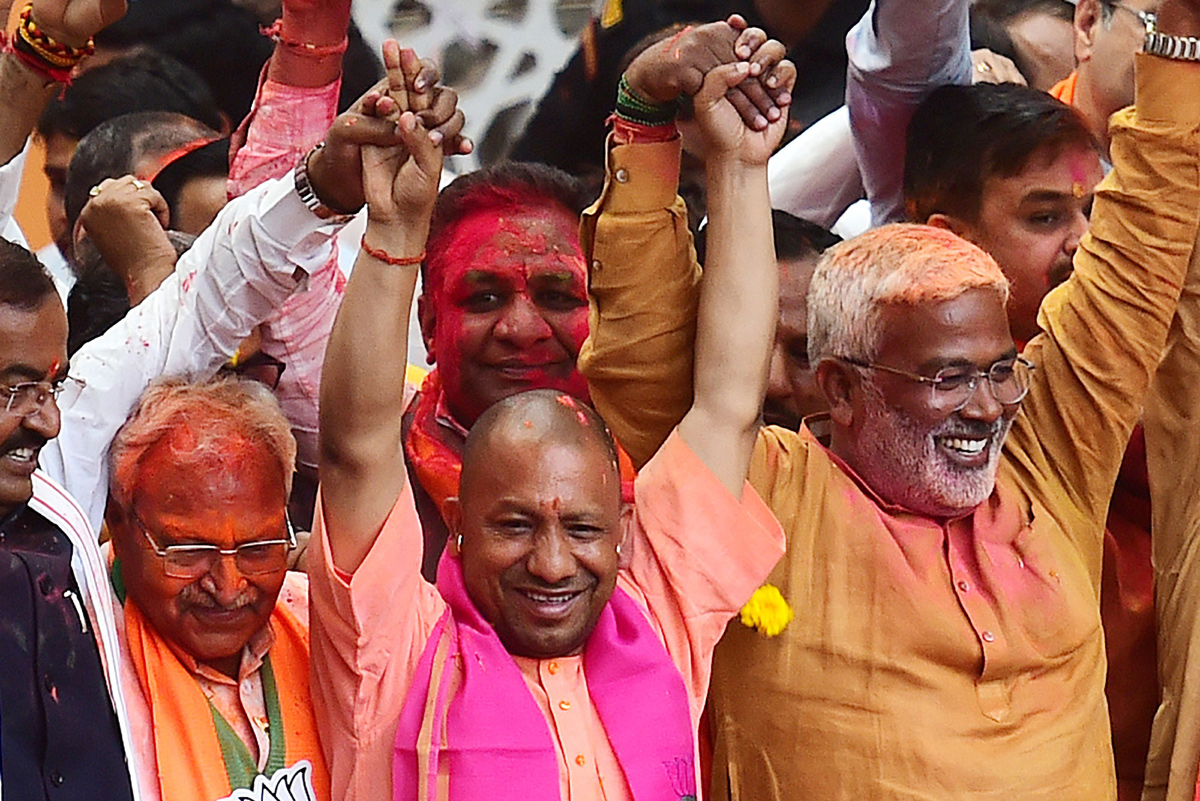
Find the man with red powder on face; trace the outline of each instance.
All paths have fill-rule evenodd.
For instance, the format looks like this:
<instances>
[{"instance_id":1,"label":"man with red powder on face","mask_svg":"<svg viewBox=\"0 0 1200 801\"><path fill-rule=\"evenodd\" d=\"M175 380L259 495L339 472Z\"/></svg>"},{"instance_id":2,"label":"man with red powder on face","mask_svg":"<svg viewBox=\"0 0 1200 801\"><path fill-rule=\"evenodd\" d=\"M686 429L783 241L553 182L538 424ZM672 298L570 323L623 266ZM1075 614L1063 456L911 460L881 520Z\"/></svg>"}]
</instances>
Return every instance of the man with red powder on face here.
<instances>
[{"instance_id":1,"label":"man with red powder on face","mask_svg":"<svg viewBox=\"0 0 1200 801\"><path fill-rule=\"evenodd\" d=\"M578 184L564 172L536 164L506 164L463 176L442 191L434 209L422 277L425 293L417 300L421 330L430 361L437 364L403 417L403 434L408 467L426 540L423 574L432 581L447 532L442 513L445 499L457 495L465 435L478 416L495 402L524 390L550 388L587 400L587 386L574 364L588 332L587 275L577 229L583 202ZM733 36L747 26L735 17L728 36L717 36L709 25L673 40L687 62L710 67L733 56ZM755 79L750 87L730 90L742 119L761 128L782 112ZM621 453L622 477L629 480L633 467ZM752 43L765 41L765 35L753 28Z\"/></svg>"},{"instance_id":2,"label":"man with red powder on face","mask_svg":"<svg viewBox=\"0 0 1200 801\"><path fill-rule=\"evenodd\" d=\"M429 360L437 365L403 416L403 432L408 467L426 540L424 574L431 579L447 535L442 512L445 499L457 495L465 435L483 410L502 398L527 389L552 388L586 400L587 386L575 368L575 359L588 331L586 277L577 231L578 215L584 205L578 185L564 172L535 164L506 164L462 176L442 191L435 206L422 276L425 290L418 302L418 315Z\"/></svg>"}]
</instances>

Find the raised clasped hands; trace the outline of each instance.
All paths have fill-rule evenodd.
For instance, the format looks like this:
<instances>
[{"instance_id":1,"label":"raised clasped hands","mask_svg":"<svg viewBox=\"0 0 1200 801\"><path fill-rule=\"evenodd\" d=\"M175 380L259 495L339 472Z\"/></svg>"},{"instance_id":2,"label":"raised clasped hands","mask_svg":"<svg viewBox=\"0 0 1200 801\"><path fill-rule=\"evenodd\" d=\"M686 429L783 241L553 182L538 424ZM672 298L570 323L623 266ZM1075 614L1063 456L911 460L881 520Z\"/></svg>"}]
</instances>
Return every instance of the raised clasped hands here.
<instances>
[{"instance_id":1,"label":"raised clasped hands","mask_svg":"<svg viewBox=\"0 0 1200 801\"><path fill-rule=\"evenodd\" d=\"M700 88L693 99L694 120L701 134L706 161L731 156L744 164L764 166L781 142L787 126L786 107L789 103L797 72L791 62L784 58L784 48L780 42L764 38L750 50L750 57L715 66L705 74ZM766 118L752 118L738 102L761 93L767 95L773 93L781 107L780 113Z\"/></svg>"},{"instance_id":2,"label":"raised clasped hands","mask_svg":"<svg viewBox=\"0 0 1200 801\"><path fill-rule=\"evenodd\" d=\"M363 107L364 115L391 121L395 126L399 142L391 147L367 144L362 147L363 190L368 208L369 225L374 227L412 224L424 219L426 225L436 198L446 143L446 131L428 127L421 115L428 112L434 100L430 92L419 90L418 85L422 72L422 63L412 50L401 49L394 40L387 40L383 49L387 78L387 90L376 97L368 98ZM437 95L457 101L450 89ZM454 117L461 120L462 113L455 108Z\"/></svg>"},{"instance_id":3,"label":"raised clasped hands","mask_svg":"<svg viewBox=\"0 0 1200 801\"><path fill-rule=\"evenodd\" d=\"M463 114L457 107L457 96L454 91L439 84L439 71L432 61L419 59L410 51L403 51L394 40L384 43L383 54L387 75L335 121L327 135L325 147L313 154L308 165L309 177L318 196L327 204L340 211L354 212L365 203L363 151L365 147L398 148L406 153L406 142L412 131L403 131L401 116L404 111L412 112L417 124L445 155L466 154L473 150L473 142L462 134Z\"/></svg>"},{"instance_id":4,"label":"raised clasped hands","mask_svg":"<svg viewBox=\"0 0 1200 801\"><path fill-rule=\"evenodd\" d=\"M730 86L727 99L748 127L763 131L772 123L786 119L786 108L790 103L796 70L786 58L783 44L768 38L763 29L750 27L736 13L724 21L686 28L651 46L637 56L626 70L625 76L635 94L650 102L667 103L684 96L693 97L701 90L706 75L715 68L741 61L747 64L746 80Z\"/></svg>"}]
</instances>

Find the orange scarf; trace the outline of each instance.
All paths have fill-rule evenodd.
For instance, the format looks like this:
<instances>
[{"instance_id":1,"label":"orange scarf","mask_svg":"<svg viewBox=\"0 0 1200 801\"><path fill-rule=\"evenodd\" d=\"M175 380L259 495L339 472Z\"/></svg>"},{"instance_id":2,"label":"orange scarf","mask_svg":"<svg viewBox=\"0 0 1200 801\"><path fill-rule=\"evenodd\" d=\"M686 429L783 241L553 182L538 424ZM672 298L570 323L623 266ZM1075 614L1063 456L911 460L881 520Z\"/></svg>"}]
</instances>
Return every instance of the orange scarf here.
<instances>
[{"instance_id":1,"label":"orange scarf","mask_svg":"<svg viewBox=\"0 0 1200 801\"><path fill-rule=\"evenodd\" d=\"M405 456L413 469L421 486L434 501L441 515L445 520L444 503L448 497L457 497L462 468L461 445L455 449L445 440L449 433L437 420L437 412L442 395L439 372L435 369L425 376L420 392L413 402L413 420L404 440Z\"/></svg>"},{"instance_id":2,"label":"orange scarf","mask_svg":"<svg viewBox=\"0 0 1200 801\"><path fill-rule=\"evenodd\" d=\"M1077 71L1072 71L1068 77L1057 83L1048 90L1048 94L1068 105L1074 105L1074 100L1078 75Z\"/></svg>"},{"instance_id":3,"label":"orange scarf","mask_svg":"<svg viewBox=\"0 0 1200 801\"><path fill-rule=\"evenodd\" d=\"M405 455L422 487L434 501L444 521L444 501L458 495L462 466L461 444L453 448L447 441L448 431L437 419L437 412L443 395L439 375L436 368L425 377L419 394L413 402L413 420L404 439ZM636 471L630 458L618 444L618 465L622 486L622 498L627 502L633 502L633 487Z\"/></svg>"},{"instance_id":4,"label":"orange scarf","mask_svg":"<svg viewBox=\"0 0 1200 801\"><path fill-rule=\"evenodd\" d=\"M235 788L231 784L212 706L189 671L131 601L123 605L127 639L132 662L149 704L162 801L215 801L229 796ZM268 656L273 673L283 731L271 731L272 748L284 747L283 765L290 767L302 759L312 764L310 775L317 799L330 799L330 780L317 732L309 686L309 640L307 630L284 605L277 604L270 620L275 639ZM264 675L264 693L268 684Z\"/></svg>"}]
</instances>

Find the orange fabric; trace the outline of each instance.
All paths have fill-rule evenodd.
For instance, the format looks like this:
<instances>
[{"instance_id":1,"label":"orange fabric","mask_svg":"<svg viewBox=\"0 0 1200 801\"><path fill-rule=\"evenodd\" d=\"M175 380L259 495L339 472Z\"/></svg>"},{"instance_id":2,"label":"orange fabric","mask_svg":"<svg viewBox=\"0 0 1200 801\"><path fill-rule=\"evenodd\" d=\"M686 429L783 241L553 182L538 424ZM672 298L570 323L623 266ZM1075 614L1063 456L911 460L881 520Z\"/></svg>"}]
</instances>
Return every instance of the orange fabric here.
<instances>
[{"instance_id":1,"label":"orange fabric","mask_svg":"<svg viewBox=\"0 0 1200 801\"><path fill-rule=\"evenodd\" d=\"M457 496L462 467L461 447L452 447L446 440L446 432L436 419L441 390L439 373L435 369L425 377L420 393L414 401L414 419L404 443L406 458L411 465L421 485L434 501L444 520L444 504L447 498Z\"/></svg>"},{"instance_id":2,"label":"orange fabric","mask_svg":"<svg viewBox=\"0 0 1200 801\"><path fill-rule=\"evenodd\" d=\"M1101 589L1101 612L1108 666L1105 691L1109 706L1118 788L1118 801L1136 801L1141 797L1153 721L1161 697L1158 676L1150 504L1144 433L1141 425L1134 430L1123 460L1106 521Z\"/></svg>"},{"instance_id":3,"label":"orange fabric","mask_svg":"<svg viewBox=\"0 0 1200 801\"><path fill-rule=\"evenodd\" d=\"M1068 77L1057 83L1048 90L1048 94L1068 105L1074 105L1074 100L1078 75L1077 71L1073 71Z\"/></svg>"},{"instance_id":4,"label":"orange fabric","mask_svg":"<svg viewBox=\"0 0 1200 801\"><path fill-rule=\"evenodd\" d=\"M532 696L548 722L559 761L560 797L573 801L633 801L634 797L588 691L582 656L570 656L545 660L513 657Z\"/></svg>"},{"instance_id":5,"label":"orange fabric","mask_svg":"<svg viewBox=\"0 0 1200 801\"><path fill-rule=\"evenodd\" d=\"M132 664L149 703L162 801L213 801L230 795L231 789L207 698L166 641L151 626L134 603L125 603L124 614L128 648ZM307 629L286 609L277 604L270 621L276 640L270 651L284 724L287 766L305 758L312 763L313 785L319 799L330 798L329 775L320 745L309 688L309 653Z\"/></svg>"},{"instance_id":6,"label":"orange fabric","mask_svg":"<svg viewBox=\"0 0 1200 801\"><path fill-rule=\"evenodd\" d=\"M457 497L462 469L462 443L449 439L455 435L436 419L442 396L439 372L435 369L425 376L420 392L413 402L413 421L405 438L404 445L406 459L413 469L421 486L434 501L441 515L445 519L444 504L447 498ZM628 454L618 446L618 465L622 486L623 499L627 502L633 501L633 482L636 477L636 471Z\"/></svg>"},{"instance_id":7,"label":"orange fabric","mask_svg":"<svg viewBox=\"0 0 1200 801\"><path fill-rule=\"evenodd\" d=\"M434 586L421 579L419 568L423 539L408 482L365 559L349 580L334 568L320 498L317 509L309 570L312 606L314 696L325 742L329 745L336 801L391 798L393 752L400 713L425 646L446 605ZM618 585L643 606L687 685L693 722L699 722L708 688L712 650L725 628L782 553L783 542L779 524L748 485L739 499L730 494L677 434L673 434L639 474L634 516L628 521ZM576 761L583 743L607 743L607 736L592 713L580 707L580 689L565 685L542 691L556 699L552 708L526 680L543 711L560 756ZM566 769L572 798L620 798L608 774L602 747L583 759L597 765L599 773ZM565 737L558 729L564 712L577 716ZM539 664L549 675L551 659Z\"/></svg>"}]
</instances>

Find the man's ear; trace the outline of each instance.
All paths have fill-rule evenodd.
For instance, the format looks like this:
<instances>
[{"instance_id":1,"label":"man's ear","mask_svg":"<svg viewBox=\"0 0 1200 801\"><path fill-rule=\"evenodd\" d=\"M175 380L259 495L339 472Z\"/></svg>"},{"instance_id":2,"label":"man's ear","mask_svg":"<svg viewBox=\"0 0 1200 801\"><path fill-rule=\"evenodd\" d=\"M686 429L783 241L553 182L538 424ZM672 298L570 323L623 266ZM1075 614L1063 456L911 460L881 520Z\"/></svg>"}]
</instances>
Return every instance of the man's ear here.
<instances>
[{"instance_id":1,"label":"man's ear","mask_svg":"<svg viewBox=\"0 0 1200 801\"><path fill-rule=\"evenodd\" d=\"M618 562L618 569L628 569L632 561L632 552L634 545L633 538L628 535L632 528L633 518L635 510L633 504L622 502L619 520L619 537L617 546Z\"/></svg>"},{"instance_id":2,"label":"man's ear","mask_svg":"<svg viewBox=\"0 0 1200 801\"><path fill-rule=\"evenodd\" d=\"M126 548L127 538L124 534L128 525L128 516L120 505L110 494L104 513L104 521L107 527L114 554L119 559L123 556Z\"/></svg>"},{"instance_id":3,"label":"man's ear","mask_svg":"<svg viewBox=\"0 0 1200 801\"><path fill-rule=\"evenodd\" d=\"M1103 23L1103 11L1098 0L1078 0L1075 10L1073 22L1073 45L1076 64L1090 60L1095 39L1096 26Z\"/></svg>"},{"instance_id":4,"label":"man's ear","mask_svg":"<svg viewBox=\"0 0 1200 801\"><path fill-rule=\"evenodd\" d=\"M837 359L825 358L817 366L815 373L816 381L828 403L831 420L837 425L843 427L850 427L854 421L854 406L852 397L860 378L852 367Z\"/></svg>"},{"instance_id":5,"label":"man's ear","mask_svg":"<svg viewBox=\"0 0 1200 801\"><path fill-rule=\"evenodd\" d=\"M973 229L971 225L960 218L939 212L931 215L926 221L927 225L949 231L968 241L975 242L972 237Z\"/></svg>"},{"instance_id":6,"label":"man's ear","mask_svg":"<svg viewBox=\"0 0 1200 801\"><path fill-rule=\"evenodd\" d=\"M427 355L427 362L432 365L436 363L436 355L434 342L436 327L436 315L432 307L432 303L428 298L427 293L423 292L417 299L417 314L423 342Z\"/></svg>"},{"instance_id":7,"label":"man's ear","mask_svg":"<svg viewBox=\"0 0 1200 801\"><path fill-rule=\"evenodd\" d=\"M460 498L452 496L445 499L442 509L443 517L448 529L449 535L446 547L451 549L453 555L461 557L461 549L460 544L462 515Z\"/></svg>"}]
</instances>

